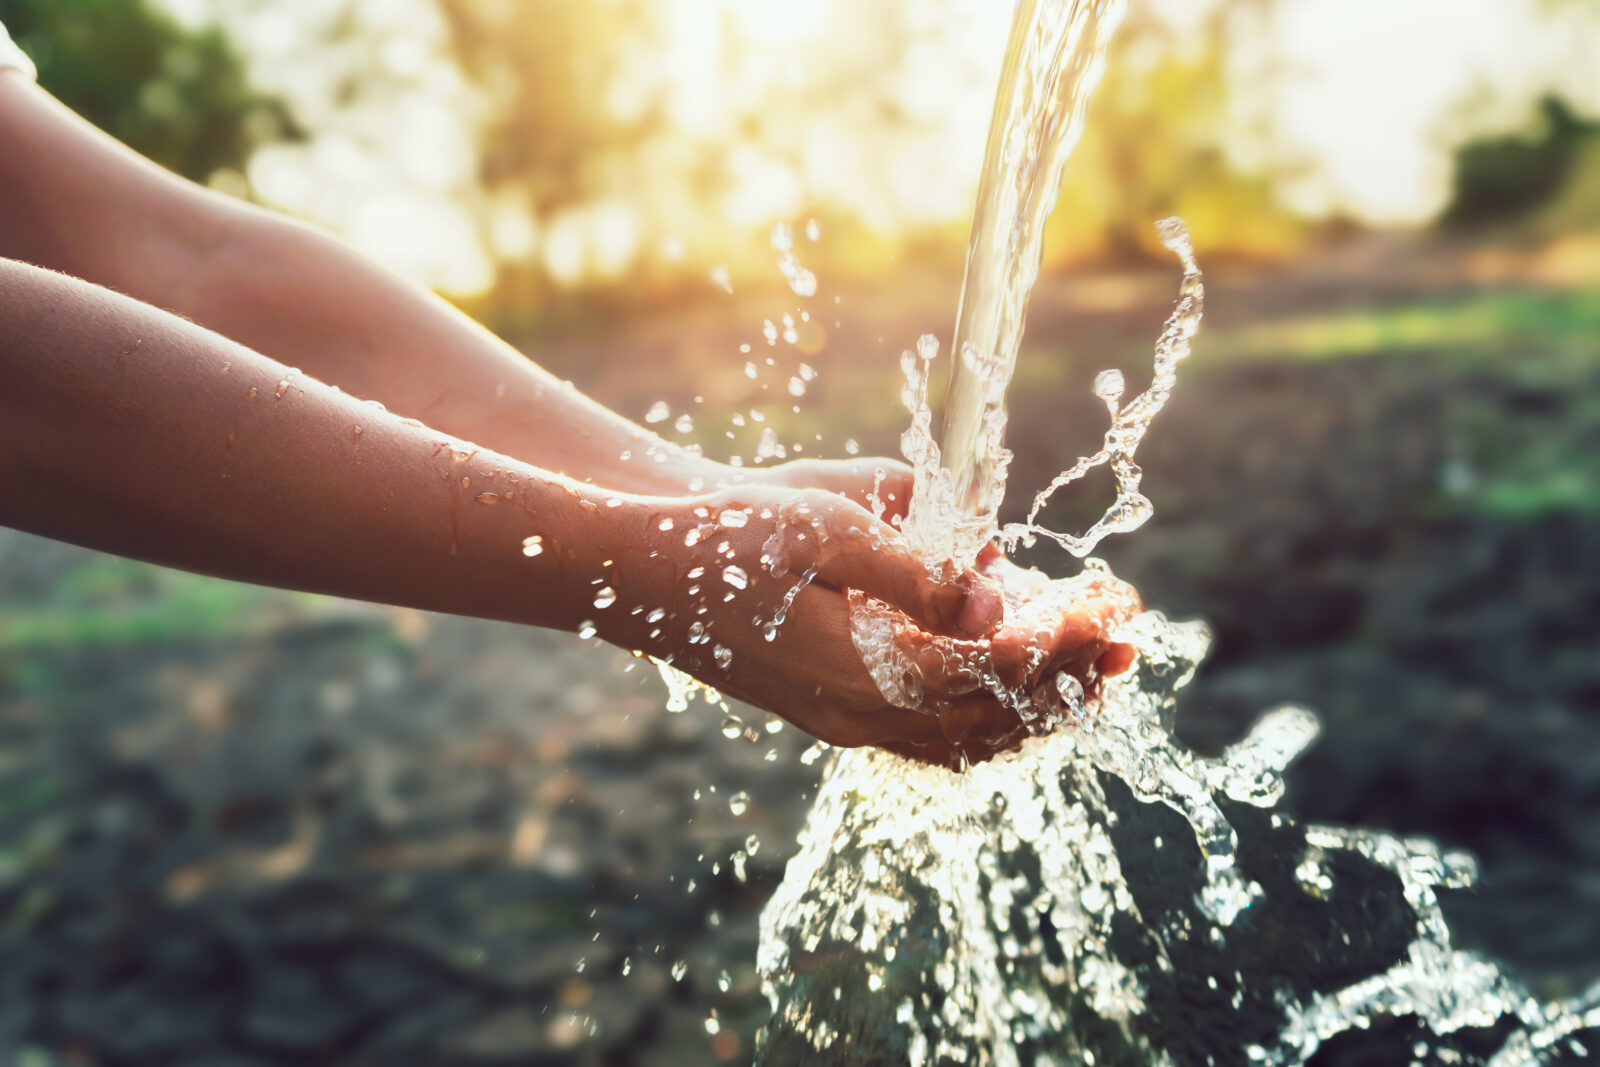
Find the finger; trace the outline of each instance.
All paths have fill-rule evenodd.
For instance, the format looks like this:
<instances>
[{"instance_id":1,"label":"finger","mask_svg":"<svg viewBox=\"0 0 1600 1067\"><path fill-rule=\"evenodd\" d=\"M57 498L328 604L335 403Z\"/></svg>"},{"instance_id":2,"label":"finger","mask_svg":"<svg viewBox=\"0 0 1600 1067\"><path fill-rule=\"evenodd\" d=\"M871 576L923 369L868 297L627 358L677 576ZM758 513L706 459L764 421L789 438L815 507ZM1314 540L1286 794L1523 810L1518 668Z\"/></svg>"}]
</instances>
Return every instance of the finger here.
<instances>
[{"instance_id":1,"label":"finger","mask_svg":"<svg viewBox=\"0 0 1600 1067\"><path fill-rule=\"evenodd\" d=\"M819 488L837 493L874 512L885 521L904 518L914 483L913 470L902 462L884 457L864 457L859 459L839 461L797 461L774 470L781 471L784 483L797 487Z\"/></svg>"},{"instance_id":2,"label":"finger","mask_svg":"<svg viewBox=\"0 0 1600 1067\"><path fill-rule=\"evenodd\" d=\"M989 695L974 695L954 701L940 711L938 718L940 727L946 739L972 762L978 762L1020 742L1025 733L1025 727L1018 716Z\"/></svg>"},{"instance_id":3,"label":"finger","mask_svg":"<svg viewBox=\"0 0 1600 1067\"><path fill-rule=\"evenodd\" d=\"M832 536L818 549L821 557L818 578L837 587L858 589L903 611L920 625L934 632L980 636L993 630L1003 619L1003 601L997 588L987 580L969 571L952 581L938 581L892 530L878 524L887 534L874 537L850 530L843 536Z\"/></svg>"}]
</instances>

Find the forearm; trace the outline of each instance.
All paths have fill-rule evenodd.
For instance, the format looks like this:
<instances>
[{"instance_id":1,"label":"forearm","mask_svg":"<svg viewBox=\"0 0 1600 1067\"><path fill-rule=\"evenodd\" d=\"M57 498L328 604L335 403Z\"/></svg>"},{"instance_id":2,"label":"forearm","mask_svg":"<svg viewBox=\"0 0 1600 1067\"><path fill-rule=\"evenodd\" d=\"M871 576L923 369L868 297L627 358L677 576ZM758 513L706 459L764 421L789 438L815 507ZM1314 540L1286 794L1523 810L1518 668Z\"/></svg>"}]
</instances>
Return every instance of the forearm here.
<instances>
[{"instance_id":1,"label":"forearm","mask_svg":"<svg viewBox=\"0 0 1600 1067\"><path fill-rule=\"evenodd\" d=\"M146 560L242 580L573 630L592 606L592 583L615 548L593 491L381 411L189 323L75 280L0 260L0 523ZM524 538L539 533L563 559L560 567L536 567L522 552Z\"/></svg>"},{"instance_id":2,"label":"forearm","mask_svg":"<svg viewBox=\"0 0 1600 1067\"><path fill-rule=\"evenodd\" d=\"M438 297L417 289L322 234L277 216L231 202L220 209L228 218L227 235L191 283L175 295L177 311L244 344L295 365L358 396L378 400L396 412L547 469L623 491L678 494L714 484L727 472L612 412L551 375Z\"/></svg>"},{"instance_id":3,"label":"forearm","mask_svg":"<svg viewBox=\"0 0 1600 1067\"><path fill-rule=\"evenodd\" d=\"M448 304L406 283L311 228L204 190L146 161L80 119L20 76L0 78L0 254L72 274L182 315L273 358L453 434L546 468L623 490L671 493L726 476L725 469L684 452L565 386Z\"/></svg>"}]
</instances>

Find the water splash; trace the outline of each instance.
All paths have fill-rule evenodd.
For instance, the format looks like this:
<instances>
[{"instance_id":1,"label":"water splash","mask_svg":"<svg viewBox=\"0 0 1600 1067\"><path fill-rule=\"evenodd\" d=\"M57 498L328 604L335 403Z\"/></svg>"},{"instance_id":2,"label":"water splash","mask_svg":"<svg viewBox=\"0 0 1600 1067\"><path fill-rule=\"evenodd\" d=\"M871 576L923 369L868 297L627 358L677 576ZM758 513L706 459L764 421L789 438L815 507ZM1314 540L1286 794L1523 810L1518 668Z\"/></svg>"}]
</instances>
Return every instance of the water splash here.
<instances>
[{"instance_id":1,"label":"water splash","mask_svg":"<svg viewBox=\"0 0 1600 1067\"><path fill-rule=\"evenodd\" d=\"M1126 0L1022 0L1017 4L991 123L952 349L957 356L940 439L944 474L919 485L906 524L916 540L954 523L955 552L942 558L969 564L993 535L1010 455L1004 447L1005 401L1026 319L1026 306L1041 263L1043 224L1057 198L1062 167L1081 135L1088 102L1103 73L1107 48L1127 8Z\"/></svg>"},{"instance_id":2,"label":"water splash","mask_svg":"<svg viewBox=\"0 0 1600 1067\"><path fill-rule=\"evenodd\" d=\"M1600 1021L1600 985L1566 1003L1543 1003L1489 961L1452 946L1437 891L1471 886L1471 857L1382 833L1298 824L1277 810L1287 766L1318 734L1316 716L1297 706L1274 709L1215 760L1188 751L1172 735L1178 691L1191 679L1210 642L1205 627L1147 612L1100 621L1138 651L1132 670L1089 687L1063 673L1025 692L1005 688L979 645L939 647L946 673L964 673L1017 713L1033 734L1018 750L958 774L866 748L837 753L828 766L796 855L763 915L758 965L775 1013L757 1050L760 1063L848 1062L979 1065L1304 1063L1332 1038L1394 1019L1401 1036L1368 1062L1406 1062L1428 1052L1440 1062L1510 1066L1545 1062ZM911 423L901 442L917 478L904 533L933 569L966 567L989 541L1045 535L1082 557L1106 534L1137 528L1150 514L1134 453L1166 398L1202 313L1201 277L1180 222L1162 223L1162 237L1185 266L1179 303L1158 340L1152 386L1126 405L1121 372L1103 371L1093 385L1112 421L1102 446L1040 492L1026 522L998 530L996 517L1005 486L1005 395L1039 258L1038 232L1124 4L1110 0L1022 0L991 134L956 338L957 363L942 442L935 442L928 390L938 342L926 336L903 359ZM886 701L938 715L905 644L907 620L883 604L855 595L851 636ZM1118 497L1102 519L1079 537L1041 530L1037 516L1051 493L1103 464L1117 477ZM1077 579L1055 582L1036 572L1008 571L1007 616L1070 610L1092 584L1115 580L1093 559Z\"/></svg>"},{"instance_id":3,"label":"water splash","mask_svg":"<svg viewBox=\"0 0 1600 1067\"><path fill-rule=\"evenodd\" d=\"M1154 417L1163 409L1176 383L1177 364L1188 357L1203 311L1203 279L1193 253L1188 233L1181 219L1169 218L1157 224L1164 244L1179 257L1184 269L1179 300L1156 345L1153 379L1147 390L1125 405L1121 401L1125 383L1119 370L1102 371L1094 383L1094 393L1105 403L1111 422L1099 450L1058 475L1035 497L1026 522L1007 525L1001 533L1001 542L1009 549L1025 538L1041 535L1055 541L1077 557L1087 556L1108 534L1130 532L1143 525L1153 513L1153 505L1139 490L1143 472L1133 458ZM1038 524L1038 515L1054 491L1077 480L1100 465L1108 465L1117 481L1117 497L1101 518L1081 537L1051 531Z\"/></svg>"},{"instance_id":4,"label":"water splash","mask_svg":"<svg viewBox=\"0 0 1600 1067\"><path fill-rule=\"evenodd\" d=\"M1317 735L1315 716L1292 706L1270 712L1216 760L1179 746L1168 730L1178 691L1190 680L1210 640L1203 627L1144 613L1120 634L1142 648L1135 671L1104 682L1098 707L1078 722L960 774L868 749L839 751L828 767L796 855L763 915L759 966L775 1015L763 1037L759 1063L891 1062L989 1065L1207 1063L1302 1064L1335 1035L1367 1030L1383 1019L1408 1020L1415 1029L1396 1048L1424 1039L1444 1062L1505 1066L1544 1063L1575 1032L1600 1026L1600 985L1568 1003L1544 1004L1490 962L1451 946L1436 890L1470 887L1476 871L1471 858L1420 840L1332 827L1304 826L1274 809L1288 765Z\"/></svg>"}]
</instances>

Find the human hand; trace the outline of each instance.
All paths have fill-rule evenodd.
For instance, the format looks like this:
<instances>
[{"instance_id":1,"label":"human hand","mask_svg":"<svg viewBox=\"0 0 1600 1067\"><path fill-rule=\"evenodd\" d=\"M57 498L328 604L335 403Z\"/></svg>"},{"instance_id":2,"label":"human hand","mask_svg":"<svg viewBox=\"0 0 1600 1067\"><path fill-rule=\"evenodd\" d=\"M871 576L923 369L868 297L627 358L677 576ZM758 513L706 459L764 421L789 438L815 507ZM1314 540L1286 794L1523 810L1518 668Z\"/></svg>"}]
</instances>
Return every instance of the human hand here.
<instances>
[{"instance_id":1,"label":"human hand","mask_svg":"<svg viewBox=\"0 0 1600 1067\"><path fill-rule=\"evenodd\" d=\"M820 739L842 746L877 744L900 751L929 750L938 761L949 746L935 717L887 703L853 647L847 587L863 590L907 613L925 633L968 640L995 630L1003 610L997 589L971 571L948 581L936 581L895 530L850 500L821 490L790 490L767 485L743 485L692 498L622 498L597 528L617 599L593 615L599 634L615 644L651 653L719 690L780 715ZM928 690L942 694L942 678L929 676Z\"/></svg>"},{"instance_id":2,"label":"human hand","mask_svg":"<svg viewBox=\"0 0 1600 1067\"><path fill-rule=\"evenodd\" d=\"M917 708L937 719L946 744L910 750L884 745L916 758L953 765L981 760L1020 743L1027 734L1041 732L1065 715L1080 715L1104 678L1124 671L1134 659L1134 647L1110 638L1114 628L1141 609L1136 590L1108 574L1089 570L1073 579L1053 581L1041 573L1015 566L991 546L980 555L977 569L1001 588L1007 605L1004 624L981 640L962 640L931 633L906 616L857 592L851 595L858 645L888 703ZM936 690L924 684L929 678L940 679Z\"/></svg>"},{"instance_id":3,"label":"human hand","mask_svg":"<svg viewBox=\"0 0 1600 1067\"><path fill-rule=\"evenodd\" d=\"M902 461L884 457L859 457L842 460L803 459L767 467L737 468L729 484L755 484L794 489L819 489L841 495L874 512L886 522L903 519L910 500L913 484L913 470Z\"/></svg>"}]
</instances>

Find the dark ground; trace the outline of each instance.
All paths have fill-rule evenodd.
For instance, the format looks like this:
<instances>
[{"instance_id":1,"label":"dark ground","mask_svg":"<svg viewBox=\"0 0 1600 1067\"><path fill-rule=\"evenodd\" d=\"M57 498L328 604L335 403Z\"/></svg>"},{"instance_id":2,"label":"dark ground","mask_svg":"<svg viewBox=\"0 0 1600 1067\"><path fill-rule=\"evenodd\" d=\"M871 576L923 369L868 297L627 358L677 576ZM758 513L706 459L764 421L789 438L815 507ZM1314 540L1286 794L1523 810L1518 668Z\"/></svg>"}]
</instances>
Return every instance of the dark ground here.
<instances>
[{"instance_id":1,"label":"dark ground","mask_svg":"<svg viewBox=\"0 0 1600 1067\"><path fill-rule=\"evenodd\" d=\"M712 708L668 714L652 669L569 636L267 592L179 576L0 531L0 1063L102 1065L684 1063L747 1059L766 1009L753 976L756 915L787 860L819 767L797 762L808 741L792 729L729 742ZM1212 622L1217 650L1180 711L1180 730L1199 747L1216 748L1271 704L1303 701L1324 714L1325 737L1292 774L1289 808L1302 816L1430 835L1482 857L1482 886L1449 902L1461 939L1511 963L1548 996L1572 992L1600 973L1600 309L1600 294L1473 278L1454 250L1376 242L1324 260L1313 273L1273 272L1217 284L1194 358L1142 454L1157 519L1104 554L1159 609ZM1086 388L1093 369L1119 364L1135 382L1177 279L1161 274L1046 283L1013 401L1014 496L1041 486L1104 428ZM699 434L714 453L722 424L703 413L756 403L737 351L781 305L752 297L637 328L552 344L540 356L627 413L703 394ZM847 298L800 427L833 456L847 425L870 451L893 449L894 353L923 329L947 330L954 279L939 284ZM729 858L757 837L744 882Z\"/></svg>"}]
</instances>

